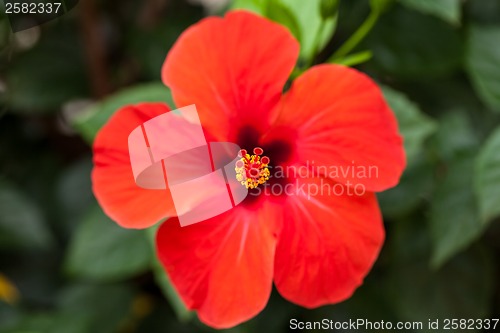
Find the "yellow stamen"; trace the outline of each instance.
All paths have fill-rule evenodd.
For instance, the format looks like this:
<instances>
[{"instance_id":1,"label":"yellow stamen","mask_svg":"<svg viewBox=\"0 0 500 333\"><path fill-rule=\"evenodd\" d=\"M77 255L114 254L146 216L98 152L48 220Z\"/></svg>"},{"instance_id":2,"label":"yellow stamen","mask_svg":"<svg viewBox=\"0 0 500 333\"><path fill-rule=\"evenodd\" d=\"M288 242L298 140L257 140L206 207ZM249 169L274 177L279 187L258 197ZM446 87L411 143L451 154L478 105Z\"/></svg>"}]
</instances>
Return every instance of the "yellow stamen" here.
<instances>
[{"instance_id":1,"label":"yellow stamen","mask_svg":"<svg viewBox=\"0 0 500 333\"><path fill-rule=\"evenodd\" d=\"M270 176L270 172L268 166L270 161L268 157L264 156L261 157L263 150L260 148L255 148L253 155L248 154L245 149L240 152L241 157L236 163L235 167L236 175L236 179L244 186L249 189L253 189L263 184L268 180Z\"/></svg>"}]
</instances>

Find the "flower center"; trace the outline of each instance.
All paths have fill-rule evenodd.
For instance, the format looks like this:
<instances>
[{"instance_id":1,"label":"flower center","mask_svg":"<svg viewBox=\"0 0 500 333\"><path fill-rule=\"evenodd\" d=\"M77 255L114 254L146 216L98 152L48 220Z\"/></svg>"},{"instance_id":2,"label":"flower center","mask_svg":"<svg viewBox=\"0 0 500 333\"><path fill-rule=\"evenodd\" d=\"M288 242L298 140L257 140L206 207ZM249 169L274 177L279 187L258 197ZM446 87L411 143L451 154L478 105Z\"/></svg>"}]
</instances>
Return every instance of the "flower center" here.
<instances>
[{"instance_id":1,"label":"flower center","mask_svg":"<svg viewBox=\"0 0 500 333\"><path fill-rule=\"evenodd\" d=\"M263 149L259 147L253 148L253 155L251 155L244 149L240 150L241 159L237 161L235 165L236 179L247 188L253 189L269 180L270 174L268 167L270 160L268 156L261 156L263 153Z\"/></svg>"}]
</instances>

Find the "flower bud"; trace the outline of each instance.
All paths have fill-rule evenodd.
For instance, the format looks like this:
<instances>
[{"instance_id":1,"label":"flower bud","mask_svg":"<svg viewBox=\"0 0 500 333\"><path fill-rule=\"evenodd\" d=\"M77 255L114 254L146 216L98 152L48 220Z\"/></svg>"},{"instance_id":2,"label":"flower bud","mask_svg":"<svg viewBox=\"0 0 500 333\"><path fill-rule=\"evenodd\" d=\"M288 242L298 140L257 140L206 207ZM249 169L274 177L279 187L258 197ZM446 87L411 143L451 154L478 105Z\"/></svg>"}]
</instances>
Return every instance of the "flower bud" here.
<instances>
[{"instance_id":1,"label":"flower bud","mask_svg":"<svg viewBox=\"0 0 500 333\"><path fill-rule=\"evenodd\" d=\"M337 14L338 7L340 0L321 0L320 6L320 10L321 16L323 20L326 20L333 17Z\"/></svg>"}]
</instances>

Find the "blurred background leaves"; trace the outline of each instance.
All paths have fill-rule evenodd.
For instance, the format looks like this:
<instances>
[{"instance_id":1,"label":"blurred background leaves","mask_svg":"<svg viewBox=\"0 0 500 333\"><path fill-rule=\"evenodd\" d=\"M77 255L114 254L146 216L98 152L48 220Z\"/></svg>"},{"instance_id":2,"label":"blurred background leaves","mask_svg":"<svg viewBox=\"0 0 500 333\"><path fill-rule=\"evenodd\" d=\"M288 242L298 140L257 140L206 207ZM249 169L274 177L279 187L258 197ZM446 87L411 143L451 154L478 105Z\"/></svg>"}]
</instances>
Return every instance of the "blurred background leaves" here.
<instances>
[{"instance_id":1,"label":"blurred background leaves","mask_svg":"<svg viewBox=\"0 0 500 333\"><path fill-rule=\"evenodd\" d=\"M228 332L287 332L289 320L353 319L425 321L436 318L483 318L500 316L500 65L500 0L339 0L338 15L321 15L321 0L199 0L195 1L173 0L84 0L67 15L41 26L13 34L3 13L0 20L0 332L104 332L212 332L187 311L154 255L154 229L144 231L124 230L108 219L97 205L91 191L91 142L100 128L122 105L150 101L165 102L175 108L169 90L160 83L160 68L168 50L183 30L209 13L222 14L229 8L245 8L282 24L301 41L301 54L294 77L312 64L330 61L353 65L376 80L397 117L407 150L408 166L398 187L378 195L387 228L387 240L376 266L350 301L309 311L284 301L275 291L262 315ZM338 57L338 50L350 39L346 54Z\"/></svg>"},{"instance_id":2,"label":"blurred background leaves","mask_svg":"<svg viewBox=\"0 0 500 333\"><path fill-rule=\"evenodd\" d=\"M65 266L68 274L90 279L109 281L125 279L145 272L150 266L150 259L152 255L148 241L144 231L130 230L122 228L108 218L96 203L80 223L74 233L74 237L68 250Z\"/></svg>"},{"instance_id":3,"label":"blurred background leaves","mask_svg":"<svg viewBox=\"0 0 500 333\"><path fill-rule=\"evenodd\" d=\"M92 143L96 134L99 130L115 112L118 109L126 105L147 102L163 102L173 107L174 104L169 89L160 82L152 82L150 83L138 84L131 88L124 89L118 93L110 95L99 102L91 105L89 107L79 110L77 114L70 115L68 119L74 128L79 132L82 137L90 143Z\"/></svg>"},{"instance_id":4,"label":"blurred background leaves","mask_svg":"<svg viewBox=\"0 0 500 333\"><path fill-rule=\"evenodd\" d=\"M472 25L468 32L469 35L468 40L467 67L473 83L479 95L493 110L500 111L500 69L497 67L500 60L500 51L495 45L500 38L500 21L498 26L490 26Z\"/></svg>"},{"instance_id":5,"label":"blurred background leaves","mask_svg":"<svg viewBox=\"0 0 500 333\"><path fill-rule=\"evenodd\" d=\"M446 21L449 23L456 25L460 24L461 16L461 10L462 0L401 0L402 4L412 9L414 9L423 13L433 15Z\"/></svg>"}]
</instances>

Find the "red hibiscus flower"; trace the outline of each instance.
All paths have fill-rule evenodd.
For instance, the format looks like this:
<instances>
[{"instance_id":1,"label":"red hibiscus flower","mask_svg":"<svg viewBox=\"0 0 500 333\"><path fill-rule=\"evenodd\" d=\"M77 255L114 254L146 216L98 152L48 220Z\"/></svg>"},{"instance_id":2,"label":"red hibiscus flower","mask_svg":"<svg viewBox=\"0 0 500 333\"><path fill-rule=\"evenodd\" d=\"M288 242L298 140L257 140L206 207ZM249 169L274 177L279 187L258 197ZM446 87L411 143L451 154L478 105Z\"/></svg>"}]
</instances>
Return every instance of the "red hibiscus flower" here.
<instances>
[{"instance_id":1,"label":"red hibiscus flower","mask_svg":"<svg viewBox=\"0 0 500 333\"><path fill-rule=\"evenodd\" d=\"M249 188L249 196L239 205L223 214L193 225L181 227L174 216L162 224L157 235L157 251L159 258L186 306L197 311L201 321L216 328L231 327L251 318L265 307L274 283L279 293L291 302L309 308L340 302L350 297L363 280L377 258L384 239L384 229L375 193L397 185L405 165L405 157L395 118L376 84L365 75L352 69L332 64L315 66L295 80L288 91L283 90L298 57L299 45L286 28L247 12L231 12L223 18L215 17L204 19L184 32L170 51L162 69L163 82L171 88L177 107L195 104L208 141L234 142L248 151L247 160L237 163L240 180ZM169 190L146 190L137 187L132 174L126 140L132 130L147 120L169 111L168 107L160 104L143 104L123 108L98 133L94 147L95 167L92 174L94 193L107 214L123 227L144 228L176 213ZM306 173L273 175L276 170L303 167ZM366 169L375 167L376 174L367 174ZM356 186L363 191L352 194ZM316 193L305 193L314 188Z\"/></svg>"}]
</instances>

